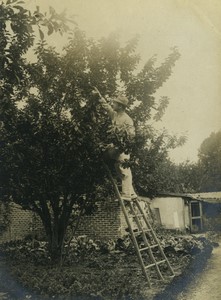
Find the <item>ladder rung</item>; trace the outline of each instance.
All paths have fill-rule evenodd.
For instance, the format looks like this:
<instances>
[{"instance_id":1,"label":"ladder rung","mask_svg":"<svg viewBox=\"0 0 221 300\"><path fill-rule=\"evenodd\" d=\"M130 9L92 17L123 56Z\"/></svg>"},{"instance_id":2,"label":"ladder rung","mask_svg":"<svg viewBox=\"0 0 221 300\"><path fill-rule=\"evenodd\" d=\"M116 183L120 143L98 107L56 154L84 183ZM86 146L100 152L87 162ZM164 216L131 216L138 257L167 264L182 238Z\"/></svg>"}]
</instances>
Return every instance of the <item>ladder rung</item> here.
<instances>
[{"instance_id":1,"label":"ladder rung","mask_svg":"<svg viewBox=\"0 0 221 300\"><path fill-rule=\"evenodd\" d=\"M151 245L148 247L144 247L139 249L139 251L142 251L154 248L160 245L156 244L153 244L155 245Z\"/></svg>"},{"instance_id":2,"label":"ladder rung","mask_svg":"<svg viewBox=\"0 0 221 300\"><path fill-rule=\"evenodd\" d=\"M150 229L143 229L145 230L141 231L142 230L134 232L135 235L138 235L142 233L150 232L152 230Z\"/></svg>"},{"instance_id":3,"label":"ladder rung","mask_svg":"<svg viewBox=\"0 0 221 300\"><path fill-rule=\"evenodd\" d=\"M166 260L162 260L160 261L159 261L155 263L151 264L147 266L145 266L145 269L147 269L160 264L166 262Z\"/></svg>"},{"instance_id":4,"label":"ladder rung","mask_svg":"<svg viewBox=\"0 0 221 300\"><path fill-rule=\"evenodd\" d=\"M134 217L132 218L140 217L144 216L144 214L137 214L132 216Z\"/></svg>"}]
</instances>

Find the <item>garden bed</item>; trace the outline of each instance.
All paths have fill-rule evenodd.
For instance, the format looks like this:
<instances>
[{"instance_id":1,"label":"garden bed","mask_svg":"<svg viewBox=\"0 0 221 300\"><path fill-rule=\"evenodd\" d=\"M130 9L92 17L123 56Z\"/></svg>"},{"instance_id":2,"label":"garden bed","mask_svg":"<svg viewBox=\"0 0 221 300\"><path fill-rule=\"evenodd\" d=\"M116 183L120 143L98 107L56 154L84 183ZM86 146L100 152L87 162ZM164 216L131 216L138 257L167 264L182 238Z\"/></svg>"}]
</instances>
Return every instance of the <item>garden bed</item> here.
<instances>
[{"instance_id":1,"label":"garden bed","mask_svg":"<svg viewBox=\"0 0 221 300\"><path fill-rule=\"evenodd\" d=\"M160 281L153 269L150 274L152 285L150 289L145 281L129 238L120 239L116 242L112 241L104 242L97 241L95 242L83 236L73 240L67 253L61 266L51 264L50 259L47 252L45 243L33 243L33 241L20 241L13 243L5 244L1 246L1 292L6 292L5 299L36 299L40 300L49 299L83 299L103 299L107 300L124 299L140 299L173 299L167 295L175 295L175 289L178 293L183 286L180 278L187 277L187 273L192 272L196 268L201 269L197 264L201 265L202 257L206 260L212 250L211 244L207 239L200 237L199 238L189 235L179 235L160 233L158 236L176 274L175 278L168 277L166 268L163 274L166 278L165 282Z\"/></svg>"}]
</instances>

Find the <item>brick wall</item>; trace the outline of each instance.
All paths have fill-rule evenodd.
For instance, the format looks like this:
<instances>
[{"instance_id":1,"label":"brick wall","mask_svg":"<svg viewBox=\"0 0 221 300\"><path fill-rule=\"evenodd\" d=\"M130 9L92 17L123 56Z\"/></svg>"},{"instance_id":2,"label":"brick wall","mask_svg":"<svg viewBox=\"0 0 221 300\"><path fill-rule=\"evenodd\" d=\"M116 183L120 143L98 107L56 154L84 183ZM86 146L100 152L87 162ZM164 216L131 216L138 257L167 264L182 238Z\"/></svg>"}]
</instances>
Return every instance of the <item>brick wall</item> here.
<instances>
[{"instance_id":1,"label":"brick wall","mask_svg":"<svg viewBox=\"0 0 221 300\"><path fill-rule=\"evenodd\" d=\"M127 224L122 210L118 201L109 201L101 204L98 210L95 214L91 216L87 216L83 217L78 230L77 231L77 235L86 235L93 239L104 239L106 240L111 239L115 239L121 237L123 237L126 233L125 229L127 228ZM146 214L149 220L151 219L149 206L148 199L140 199L140 203ZM129 213L129 218L132 224L132 228L138 228L133 221L133 216Z\"/></svg>"},{"instance_id":2,"label":"brick wall","mask_svg":"<svg viewBox=\"0 0 221 300\"><path fill-rule=\"evenodd\" d=\"M0 237L1 241L7 241L20 239L22 238L30 232L31 226L32 215L30 211L25 211L21 209L18 205L14 204L12 204L10 208L9 225L2 233Z\"/></svg>"},{"instance_id":3,"label":"brick wall","mask_svg":"<svg viewBox=\"0 0 221 300\"><path fill-rule=\"evenodd\" d=\"M81 221L78 229L76 235L87 235L91 238L96 240L97 239L114 239L120 237L122 234L122 214L120 206L118 202L112 201L106 201L108 202L101 203L98 208L94 215L90 216L84 216Z\"/></svg>"},{"instance_id":4,"label":"brick wall","mask_svg":"<svg viewBox=\"0 0 221 300\"><path fill-rule=\"evenodd\" d=\"M95 240L100 239L107 240L112 239L116 239L125 235L126 233L125 229L127 226L122 210L118 201L105 201L101 202L95 214L90 216L83 216L78 228L76 235L86 235L91 238ZM44 236L44 230L41 221L37 215L29 211L22 210L18 205L12 203L11 209L10 224L6 231L0 234L0 242L21 239L29 235L37 235L38 238ZM141 204L145 210L148 216L148 212L149 206L147 201L142 201L141 199ZM132 219L131 215L130 217L131 221Z\"/></svg>"},{"instance_id":5,"label":"brick wall","mask_svg":"<svg viewBox=\"0 0 221 300\"><path fill-rule=\"evenodd\" d=\"M23 210L19 205L12 203L10 207L9 225L8 226L5 230L3 230L0 236L0 242L5 242L9 241L22 239L27 236L30 235L36 234L43 231L41 220L32 212L27 210Z\"/></svg>"},{"instance_id":6,"label":"brick wall","mask_svg":"<svg viewBox=\"0 0 221 300\"><path fill-rule=\"evenodd\" d=\"M75 235L87 235L93 239L114 239L121 236L123 232L122 227L122 223L124 219L119 203L114 201L107 202L103 202L99 207L95 214L91 216L83 216L78 229ZM0 234L0 242L4 242L8 241L21 239L29 235L35 235L38 237L44 236L44 230L41 221L37 215L30 211L24 210L18 205L12 203L10 211L10 223L7 229Z\"/></svg>"}]
</instances>

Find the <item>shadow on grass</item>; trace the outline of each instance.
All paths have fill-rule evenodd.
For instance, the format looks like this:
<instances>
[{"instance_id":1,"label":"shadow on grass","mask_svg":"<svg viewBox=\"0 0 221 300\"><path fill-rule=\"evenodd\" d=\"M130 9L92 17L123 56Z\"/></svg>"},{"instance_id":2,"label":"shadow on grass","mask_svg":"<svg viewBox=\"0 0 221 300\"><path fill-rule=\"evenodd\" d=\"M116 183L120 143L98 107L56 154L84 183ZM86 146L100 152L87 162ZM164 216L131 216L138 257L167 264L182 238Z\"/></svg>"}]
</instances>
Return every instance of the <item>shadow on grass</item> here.
<instances>
[{"instance_id":1,"label":"shadow on grass","mask_svg":"<svg viewBox=\"0 0 221 300\"><path fill-rule=\"evenodd\" d=\"M0 296L4 299L8 299L12 300L16 299L25 299L26 295L28 295L28 291L27 293L10 275L8 270L6 266L5 268L5 263L3 262L4 258L2 257L0 257L0 290L3 296Z\"/></svg>"}]
</instances>

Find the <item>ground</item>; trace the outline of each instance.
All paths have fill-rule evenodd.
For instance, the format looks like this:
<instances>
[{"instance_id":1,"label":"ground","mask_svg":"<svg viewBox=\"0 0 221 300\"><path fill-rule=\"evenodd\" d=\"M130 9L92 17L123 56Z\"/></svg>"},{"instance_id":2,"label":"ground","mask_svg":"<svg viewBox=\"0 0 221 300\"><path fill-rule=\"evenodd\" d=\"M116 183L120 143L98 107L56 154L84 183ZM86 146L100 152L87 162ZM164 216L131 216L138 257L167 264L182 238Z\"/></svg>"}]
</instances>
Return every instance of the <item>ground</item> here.
<instances>
[{"instance_id":1,"label":"ground","mask_svg":"<svg viewBox=\"0 0 221 300\"><path fill-rule=\"evenodd\" d=\"M220 282L221 278L221 247L216 247L213 251L211 258L208 261L206 267L203 272L196 277L195 279L187 289L180 294L177 300L207 300L211 299L216 300L220 300L221 298L221 286ZM221 245L221 238L219 242Z\"/></svg>"},{"instance_id":2,"label":"ground","mask_svg":"<svg viewBox=\"0 0 221 300\"><path fill-rule=\"evenodd\" d=\"M34 299L43 300L47 299L66 300L72 299L85 300L89 299L106 300L131 300L174 299L170 296L177 294L181 291L176 287L183 286L184 281L188 284L188 280L181 281L182 275L188 265L194 257L198 262L203 259L196 259L199 254L205 258L205 249L209 249L208 254L211 249L206 239L198 238L191 236L180 236L168 235L165 239L165 233L160 238L169 259L176 274L174 279L168 276L168 270L163 270L165 282L160 281L157 277L154 268L150 274L152 285L150 289L144 279L135 254L128 240L121 241L121 245L114 243L96 243L86 238L75 240L62 266L50 264L47 253L42 245L35 249L30 241L22 242L8 245L1 248L0 295L0 300L27 299ZM176 294L173 289L167 288L171 286L176 288ZM179 279L182 283L180 286Z\"/></svg>"}]
</instances>

